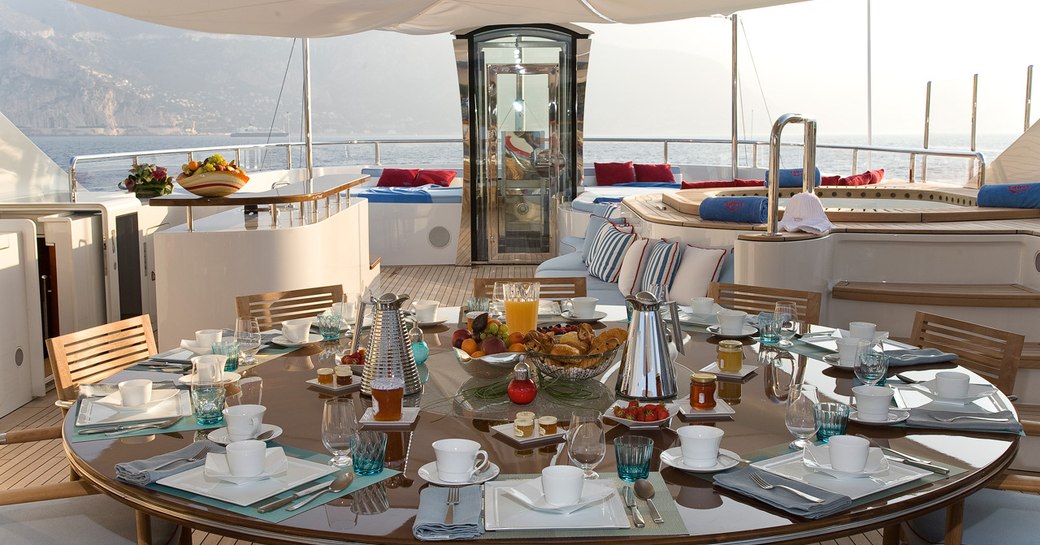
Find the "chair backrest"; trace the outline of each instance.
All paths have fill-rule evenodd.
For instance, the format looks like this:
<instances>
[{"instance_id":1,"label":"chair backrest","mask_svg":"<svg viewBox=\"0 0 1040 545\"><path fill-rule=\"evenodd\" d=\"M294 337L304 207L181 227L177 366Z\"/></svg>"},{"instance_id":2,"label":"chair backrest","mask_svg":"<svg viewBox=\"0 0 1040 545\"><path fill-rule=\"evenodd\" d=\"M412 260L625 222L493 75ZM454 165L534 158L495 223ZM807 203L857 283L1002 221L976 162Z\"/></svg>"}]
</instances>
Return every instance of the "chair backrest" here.
<instances>
[{"instance_id":1,"label":"chair backrest","mask_svg":"<svg viewBox=\"0 0 1040 545\"><path fill-rule=\"evenodd\" d=\"M956 363L984 377L1006 394L1011 394L1014 387L1024 342L1023 335L951 318L919 311L916 314L910 338L912 343L923 348L936 348L959 355Z\"/></svg>"},{"instance_id":2,"label":"chair backrest","mask_svg":"<svg viewBox=\"0 0 1040 545\"><path fill-rule=\"evenodd\" d=\"M58 400L75 401L77 394L77 386L81 383L94 383L147 358L157 352L150 318L147 314L48 339L46 342Z\"/></svg>"},{"instance_id":3,"label":"chair backrest","mask_svg":"<svg viewBox=\"0 0 1040 545\"><path fill-rule=\"evenodd\" d=\"M333 303L342 302L343 296L343 285L331 285L321 287L247 295L236 297L237 317L249 316L257 319L261 330L280 327L281 321L300 318L314 317L330 307Z\"/></svg>"},{"instance_id":4,"label":"chair backrest","mask_svg":"<svg viewBox=\"0 0 1040 545\"><path fill-rule=\"evenodd\" d=\"M494 286L496 282L540 282L540 298L556 300L587 296L586 277L556 277L554 278L475 278L473 292L474 297L484 297L489 298L493 297Z\"/></svg>"},{"instance_id":5,"label":"chair backrest","mask_svg":"<svg viewBox=\"0 0 1040 545\"><path fill-rule=\"evenodd\" d=\"M796 303L800 321L812 324L819 324L820 318L821 293L806 291L714 282L709 285L707 296L713 298L717 304L730 309L744 311L750 314L757 314L761 312L772 312L779 301L790 301Z\"/></svg>"}]
</instances>

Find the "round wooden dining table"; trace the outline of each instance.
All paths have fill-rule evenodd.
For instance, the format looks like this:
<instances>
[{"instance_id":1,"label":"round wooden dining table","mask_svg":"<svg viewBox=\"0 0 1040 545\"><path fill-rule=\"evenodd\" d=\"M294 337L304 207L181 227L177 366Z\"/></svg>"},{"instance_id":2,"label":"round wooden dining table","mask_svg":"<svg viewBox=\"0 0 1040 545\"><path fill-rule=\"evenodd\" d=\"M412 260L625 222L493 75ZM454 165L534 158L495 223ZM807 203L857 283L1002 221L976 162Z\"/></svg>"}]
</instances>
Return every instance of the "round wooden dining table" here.
<instances>
[{"instance_id":1,"label":"round wooden dining table","mask_svg":"<svg viewBox=\"0 0 1040 545\"><path fill-rule=\"evenodd\" d=\"M472 376L457 360L450 346L452 329L442 325L425 332L432 353L420 370L424 392L406 398L406 404L422 408L414 429L389 432L385 465L402 473L376 485L382 505L374 509L354 505L349 495L274 524L115 479L115 464L166 453L188 445L202 434L179 432L140 437L63 443L72 468L100 490L137 510L193 528L255 542L307 544L354 542L381 544L415 543L412 531L421 491L429 485L417 473L421 466L435 460L431 444L439 438L456 437L477 440L501 469L499 479L512 474L536 474L551 463L568 463L564 448L516 448L490 433L490 426L510 421L516 412L530 408L505 401L481 401L470 394L492 380ZM939 480L924 479L915 486L854 506L852 510L812 521L791 515L751 498L714 487L709 476L689 474L660 464L660 453L679 444L675 429L686 424L673 417L668 428L634 431L623 426L607 427L608 453L596 471L614 471L613 438L626 434L648 435L655 443L651 470L660 472L690 534L647 537L634 527L623 536L625 543L682 544L733 543L808 543L889 527L924 513L956 503L982 487L1011 463L1020 439L1014 434L980 433L849 423L848 434L862 433L894 449L963 470ZM850 401L853 374L810 358L795 356L784 365L765 365L741 381L721 380L720 394L735 410L734 416L710 424L725 430L722 447L749 459L766 452L779 453L792 438L785 425L784 397L793 377L818 388L820 400ZM315 377L315 369L333 364L335 355L316 343L247 370L244 375L261 377L266 422L285 430L276 443L317 452L326 452L321 440L321 418L324 402L333 395L310 388L306 381ZM689 394L688 375L714 361L717 339L700 330L691 331L675 368L680 397ZM567 421L572 407L540 391L533 410L539 414L555 414ZM602 410L613 402L616 368L608 370L593 389L601 394L590 405ZM495 539L501 543L568 542L575 539ZM599 537L593 529L580 541L612 541L620 539L613 533ZM756 347L748 341L744 348L747 364L756 364ZM359 417L372 400L353 392ZM74 424L71 410L64 424L67 437ZM973 382L984 381L973 374Z\"/></svg>"}]
</instances>

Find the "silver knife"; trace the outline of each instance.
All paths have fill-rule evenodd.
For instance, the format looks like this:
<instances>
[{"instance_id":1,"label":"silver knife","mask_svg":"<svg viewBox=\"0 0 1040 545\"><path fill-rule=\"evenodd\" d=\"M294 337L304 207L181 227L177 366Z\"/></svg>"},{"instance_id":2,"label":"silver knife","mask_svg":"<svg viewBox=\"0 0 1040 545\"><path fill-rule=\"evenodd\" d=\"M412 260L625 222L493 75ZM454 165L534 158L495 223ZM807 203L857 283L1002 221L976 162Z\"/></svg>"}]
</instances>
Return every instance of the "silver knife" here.
<instances>
[{"instance_id":1,"label":"silver knife","mask_svg":"<svg viewBox=\"0 0 1040 545\"><path fill-rule=\"evenodd\" d=\"M77 432L81 435L88 435L104 433L112 433L152 428L162 429L171 426L182 418L178 416L170 419L165 419L133 424L101 427L86 429Z\"/></svg>"},{"instance_id":2,"label":"silver knife","mask_svg":"<svg viewBox=\"0 0 1040 545\"><path fill-rule=\"evenodd\" d=\"M926 461L924 461L886 454L885 457L890 460L896 461L904 464L928 470L938 474L948 475L950 471L949 469Z\"/></svg>"},{"instance_id":3,"label":"silver knife","mask_svg":"<svg viewBox=\"0 0 1040 545\"><path fill-rule=\"evenodd\" d=\"M260 506L257 510L260 513L266 513L282 507L306 495L314 493L327 487L330 483L329 481L325 481L305 489L297 492L288 497L270 502Z\"/></svg>"},{"instance_id":4,"label":"silver knife","mask_svg":"<svg viewBox=\"0 0 1040 545\"><path fill-rule=\"evenodd\" d=\"M645 527L645 522L637 507L633 490L630 486L625 486L623 490L625 502L627 506L631 511L634 523L637 528L641 528Z\"/></svg>"}]
</instances>

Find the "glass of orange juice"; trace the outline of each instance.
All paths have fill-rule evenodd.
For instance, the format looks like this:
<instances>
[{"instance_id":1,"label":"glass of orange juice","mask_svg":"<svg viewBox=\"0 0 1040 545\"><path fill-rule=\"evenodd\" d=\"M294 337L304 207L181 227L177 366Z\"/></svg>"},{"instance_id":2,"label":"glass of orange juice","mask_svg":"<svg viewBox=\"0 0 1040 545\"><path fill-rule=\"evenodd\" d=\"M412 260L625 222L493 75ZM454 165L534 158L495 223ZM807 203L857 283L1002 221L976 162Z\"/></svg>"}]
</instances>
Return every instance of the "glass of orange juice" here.
<instances>
[{"instance_id":1,"label":"glass of orange juice","mask_svg":"<svg viewBox=\"0 0 1040 545\"><path fill-rule=\"evenodd\" d=\"M510 331L524 333L536 329L537 321L540 283L513 282L503 284L503 292L505 303L505 319Z\"/></svg>"}]
</instances>

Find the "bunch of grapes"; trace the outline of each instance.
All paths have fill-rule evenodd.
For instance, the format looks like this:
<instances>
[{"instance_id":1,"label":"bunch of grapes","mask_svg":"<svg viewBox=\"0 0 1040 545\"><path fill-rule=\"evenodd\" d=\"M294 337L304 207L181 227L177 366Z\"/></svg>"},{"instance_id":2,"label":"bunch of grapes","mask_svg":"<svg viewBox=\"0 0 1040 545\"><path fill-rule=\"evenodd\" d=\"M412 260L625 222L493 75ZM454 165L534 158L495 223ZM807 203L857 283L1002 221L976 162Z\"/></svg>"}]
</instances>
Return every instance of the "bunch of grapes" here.
<instances>
[{"instance_id":1,"label":"bunch of grapes","mask_svg":"<svg viewBox=\"0 0 1040 545\"><path fill-rule=\"evenodd\" d=\"M482 340L492 337L499 337L504 341L508 340L509 334L508 325L497 320L489 320L487 325L484 330L480 332L479 339Z\"/></svg>"}]
</instances>

